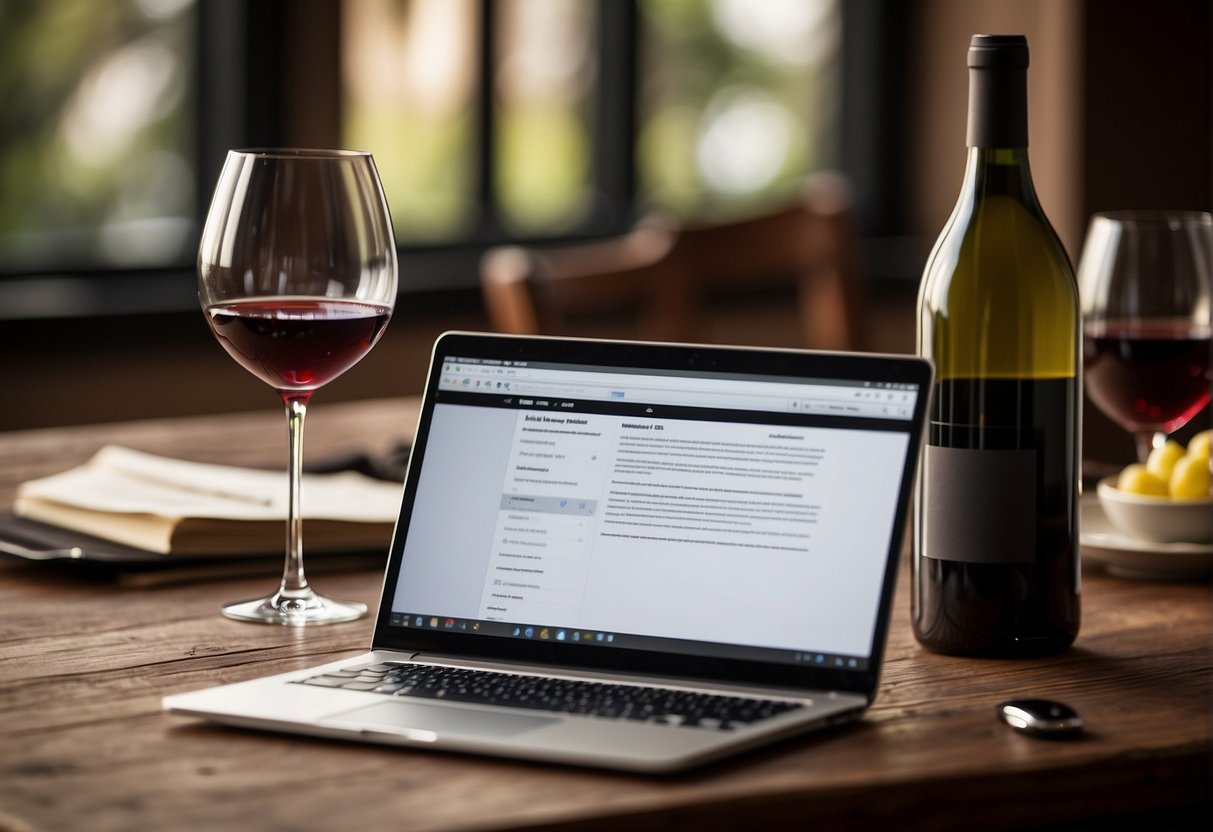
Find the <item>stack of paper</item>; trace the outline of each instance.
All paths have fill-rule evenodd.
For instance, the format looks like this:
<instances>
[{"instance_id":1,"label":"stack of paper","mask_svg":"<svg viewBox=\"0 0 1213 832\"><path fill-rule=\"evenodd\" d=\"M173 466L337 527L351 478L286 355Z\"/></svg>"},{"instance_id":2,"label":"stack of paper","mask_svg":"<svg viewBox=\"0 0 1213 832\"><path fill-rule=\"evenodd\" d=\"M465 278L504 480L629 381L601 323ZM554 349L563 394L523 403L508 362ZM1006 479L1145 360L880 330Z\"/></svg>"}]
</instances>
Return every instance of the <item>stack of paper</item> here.
<instances>
[{"instance_id":1,"label":"stack of paper","mask_svg":"<svg viewBox=\"0 0 1213 832\"><path fill-rule=\"evenodd\" d=\"M210 555L279 552L283 550L288 498L288 483L286 473L189 462L156 456L116 446L106 446L83 466L20 486L14 508L17 515L163 554ZM304 474L301 499L306 549L364 551L388 546L401 499L401 484L378 481L354 472L324 475Z\"/></svg>"}]
</instances>

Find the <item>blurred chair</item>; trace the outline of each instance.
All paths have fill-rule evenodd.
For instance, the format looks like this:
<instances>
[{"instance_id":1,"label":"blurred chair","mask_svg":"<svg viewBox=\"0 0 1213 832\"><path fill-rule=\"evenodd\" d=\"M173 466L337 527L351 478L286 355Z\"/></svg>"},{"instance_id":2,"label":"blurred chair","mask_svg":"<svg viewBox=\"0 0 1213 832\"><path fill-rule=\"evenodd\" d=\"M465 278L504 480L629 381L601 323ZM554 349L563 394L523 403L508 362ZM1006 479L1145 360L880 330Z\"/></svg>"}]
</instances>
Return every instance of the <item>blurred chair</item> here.
<instances>
[{"instance_id":1,"label":"blurred chair","mask_svg":"<svg viewBox=\"0 0 1213 832\"><path fill-rule=\"evenodd\" d=\"M742 306L735 299L777 287L791 288L797 313L787 315L787 300L777 300L779 314L800 331L794 344L813 348L858 350L866 347L864 286L858 265L849 184L840 174L824 173L811 178L796 201L783 208L741 220L676 228L669 220L650 216L625 235L604 241L548 249L504 247L487 252L481 264L481 286L491 326L498 331L525 334L599 335L673 341L762 342L769 327L760 319L730 330L719 323Z\"/></svg>"},{"instance_id":2,"label":"blurred chair","mask_svg":"<svg viewBox=\"0 0 1213 832\"><path fill-rule=\"evenodd\" d=\"M692 307L685 282L686 272L675 260L676 231L672 222L657 215L642 220L629 233L615 238L556 248L498 247L486 253L481 264L481 288L490 323L496 331L519 334L592 335L660 340L689 340L694 330L689 319Z\"/></svg>"},{"instance_id":3,"label":"blurred chair","mask_svg":"<svg viewBox=\"0 0 1213 832\"><path fill-rule=\"evenodd\" d=\"M680 232L677 248L691 274L698 307L737 308L744 293L779 287L792 287L801 346L818 349L861 350L868 346L866 285L859 266L857 236L852 211L852 192L848 178L837 172L823 172L811 177L793 203L761 215L729 222L684 227Z\"/></svg>"}]
</instances>

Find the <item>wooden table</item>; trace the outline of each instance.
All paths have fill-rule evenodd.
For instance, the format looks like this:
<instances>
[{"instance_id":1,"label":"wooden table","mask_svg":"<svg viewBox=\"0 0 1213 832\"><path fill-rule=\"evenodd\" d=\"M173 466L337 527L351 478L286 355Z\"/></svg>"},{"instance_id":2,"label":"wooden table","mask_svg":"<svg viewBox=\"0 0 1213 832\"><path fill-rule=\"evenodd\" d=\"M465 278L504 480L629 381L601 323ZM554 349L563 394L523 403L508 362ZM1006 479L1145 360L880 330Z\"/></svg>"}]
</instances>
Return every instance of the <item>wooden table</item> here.
<instances>
[{"instance_id":1,"label":"wooden table","mask_svg":"<svg viewBox=\"0 0 1213 832\"><path fill-rule=\"evenodd\" d=\"M218 615L219 602L259 594L277 579L272 575L137 587L101 579L78 569L4 558L0 560L0 830L333 829L676 829L797 828L998 829L1062 823L1087 829L1116 816L1156 828L1210 828L1212 608L1208 584L1134 583L1086 570L1082 632L1075 647L1060 657L1028 661L965 660L931 655L916 646L909 627L907 569L902 572L883 682L875 705L863 721L667 780L223 729L161 713L162 695L296 668L362 651L370 643L369 621L305 631L232 622ZM207 461L275 464L286 454L281 413L264 413L0 434L0 508L8 505L17 482L75 465L106 441ZM308 456L385 447L413 431L415 401L399 400L316 407L309 416ZM994 720L996 702L1024 694L1060 698L1082 711L1090 730L1081 741L1043 741L1017 734ZM320 589L376 604L380 575L367 569L320 576Z\"/></svg>"}]
</instances>

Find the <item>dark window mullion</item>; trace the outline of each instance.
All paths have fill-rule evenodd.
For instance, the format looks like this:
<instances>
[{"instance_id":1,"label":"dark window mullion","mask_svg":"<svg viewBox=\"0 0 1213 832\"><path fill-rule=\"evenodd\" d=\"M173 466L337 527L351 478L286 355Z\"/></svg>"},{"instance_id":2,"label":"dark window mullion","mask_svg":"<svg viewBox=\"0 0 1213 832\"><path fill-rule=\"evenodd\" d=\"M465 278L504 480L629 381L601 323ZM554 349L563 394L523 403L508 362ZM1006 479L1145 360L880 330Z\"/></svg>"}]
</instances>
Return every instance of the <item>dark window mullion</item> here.
<instances>
[{"instance_id":1,"label":"dark window mullion","mask_svg":"<svg viewBox=\"0 0 1213 832\"><path fill-rule=\"evenodd\" d=\"M840 149L838 163L853 185L861 232L868 234L888 234L905 225L901 206L906 204L904 174L908 158L904 142L897 139L906 136L907 105L904 90L908 64L905 33L912 28L912 8L903 4L881 3L876 0L851 0L840 4L843 22L841 69Z\"/></svg>"},{"instance_id":2,"label":"dark window mullion","mask_svg":"<svg viewBox=\"0 0 1213 832\"><path fill-rule=\"evenodd\" d=\"M638 44L637 8L635 0L597 0L596 54L597 80L594 102L592 138L592 175L596 200L589 220L592 228L619 231L631 218L637 191L636 157L638 94L637 82Z\"/></svg>"},{"instance_id":3,"label":"dark window mullion","mask_svg":"<svg viewBox=\"0 0 1213 832\"><path fill-rule=\"evenodd\" d=\"M237 3L246 17L243 48L245 55L245 82L248 88L244 113L244 134L241 142L246 146L281 146L285 144L283 111L285 98L284 86L289 80L289 71L284 65L284 57L287 51L285 41L290 32L283 19L293 12L287 0L258 0L258 2Z\"/></svg>"},{"instance_id":4,"label":"dark window mullion","mask_svg":"<svg viewBox=\"0 0 1213 832\"><path fill-rule=\"evenodd\" d=\"M195 39L196 95L195 152L197 189L196 198L198 223L203 222L211 200L212 190L221 170L228 149L247 144L247 113L250 108L247 64L249 28L246 4L240 0L210 0L197 5L197 25Z\"/></svg>"},{"instance_id":5,"label":"dark window mullion","mask_svg":"<svg viewBox=\"0 0 1213 832\"><path fill-rule=\"evenodd\" d=\"M479 0L478 7L479 24L476 35L477 82L474 96L475 146L473 153L475 192L479 211L475 235L479 240L489 242L501 239L501 214L497 190L495 145L497 140L495 81L498 36L496 29L499 19L496 0Z\"/></svg>"}]
</instances>

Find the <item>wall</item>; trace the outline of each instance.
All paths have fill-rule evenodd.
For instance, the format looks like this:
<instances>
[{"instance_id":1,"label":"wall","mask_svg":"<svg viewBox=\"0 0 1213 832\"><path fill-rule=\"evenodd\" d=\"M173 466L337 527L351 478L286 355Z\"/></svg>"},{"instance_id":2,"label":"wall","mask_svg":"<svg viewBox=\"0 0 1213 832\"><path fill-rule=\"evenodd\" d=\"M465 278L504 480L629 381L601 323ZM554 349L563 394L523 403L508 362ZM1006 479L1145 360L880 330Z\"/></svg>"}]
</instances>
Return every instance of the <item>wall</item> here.
<instances>
[{"instance_id":1,"label":"wall","mask_svg":"<svg viewBox=\"0 0 1213 832\"><path fill-rule=\"evenodd\" d=\"M914 104L909 109L909 225L912 232L935 237L950 215L964 175L968 84L967 49L972 34L1025 34L1031 53L1028 79L1030 160L1040 200L1068 250L1075 253L1083 234L1081 143L1081 88L1082 68L1081 25L1083 4L1074 0L1017 0L1013 2L987 2L980 0L928 0L915 5L918 11L911 34L909 93Z\"/></svg>"},{"instance_id":2,"label":"wall","mask_svg":"<svg viewBox=\"0 0 1213 832\"><path fill-rule=\"evenodd\" d=\"M1082 158L1084 203L1088 212L1128 208L1210 209L1213 204L1213 15L1213 4L1205 0L1163 0L1146 4L1137 0L1103 0L1090 4L1082 26L1085 46L1083 121L1086 127Z\"/></svg>"},{"instance_id":3,"label":"wall","mask_svg":"<svg viewBox=\"0 0 1213 832\"><path fill-rule=\"evenodd\" d=\"M907 72L911 105L907 109L909 200L906 222L911 232L935 236L950 214L963 175L968 76L965 63L968 41L973 33L1023 33L1030 45L1029 96L1030 153L1034 177L1042 204L1074 260L1078 258L1090 213L1115 208L1180 208L1209 210L1213 201L1213 5L1206 0L922 0L914 5Z\"/></svg>"}]
</instances>

